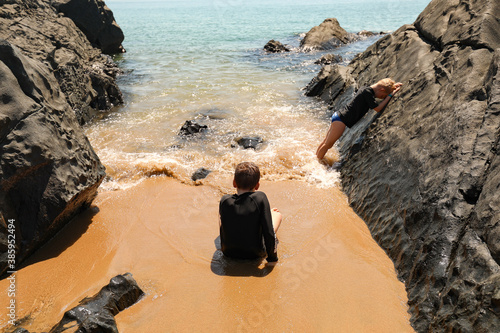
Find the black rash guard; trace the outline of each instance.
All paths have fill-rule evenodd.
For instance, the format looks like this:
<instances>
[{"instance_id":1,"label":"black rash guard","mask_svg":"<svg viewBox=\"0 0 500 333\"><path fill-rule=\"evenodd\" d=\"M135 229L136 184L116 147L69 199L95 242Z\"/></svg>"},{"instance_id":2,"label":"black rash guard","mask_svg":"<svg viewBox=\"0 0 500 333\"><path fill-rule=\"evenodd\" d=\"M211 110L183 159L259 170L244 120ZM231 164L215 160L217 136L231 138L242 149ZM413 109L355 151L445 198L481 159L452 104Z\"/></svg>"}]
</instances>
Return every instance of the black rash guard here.
<instances>
[{"instance_id":1,"label":"black rash guard","mask_svg":"<svg viewBox=\"0 0 500 333\"><path fill-rule=\"evenodd\" d=\"M356 123L367 113L369 109L375 109L378 105L375 99L375 95L374 90L370 87L364 87L359 89L351 102L344 108L339 112L339 116L342 121L346 126L350 128Z\"/></svg>"},{"instance_id":2,"label":"black rash guard","mask_svg":"<svg viewBox=\"0 0 500 333\"><path fill-rule=\"evenodd\" d=\"M225 195L220 199L219 212L221 221L220 234L222 252L229 257L243 259L250 259L265 258L267 253L267 262L273 262L278 260L277 253L277 241L273 226L270 205L266 195L263 192L258 191L254 192L246 192L241 194Z\"/></svg>"}]
</instances>

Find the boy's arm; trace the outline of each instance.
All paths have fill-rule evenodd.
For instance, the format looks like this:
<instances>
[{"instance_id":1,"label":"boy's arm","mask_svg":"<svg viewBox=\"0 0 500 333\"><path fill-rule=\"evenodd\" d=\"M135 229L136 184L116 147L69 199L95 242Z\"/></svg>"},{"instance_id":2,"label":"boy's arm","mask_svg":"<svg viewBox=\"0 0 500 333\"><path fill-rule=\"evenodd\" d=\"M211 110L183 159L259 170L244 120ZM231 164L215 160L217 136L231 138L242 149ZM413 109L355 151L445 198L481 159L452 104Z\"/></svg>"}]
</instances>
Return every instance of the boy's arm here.
<instances>
[{"instance_id":1,"label":"boy's arm","mask_svg":"<svg viewBox=\"0 0 500 333\"><path fill-rule=\"evenodd\" d=\"M394 85L394 89L391 94L390 94L384 98L384 99L377 107L373 109L374 111L379 112L383 111L391 99L392 99L393 95L397 93L400 89L402 85L403 84L399 82Z\"/></svg>"},{"instance_id":2,"label":"boy's arm","mask_svg":"<svg viewBox=\"0 0 500 333\"><path fill-rule=\"evenodd\" d=\"M272 219L271 210L269 202L266 195L263 193L262 207L261 214L261 219L263 235L267 254L268 256L266 260L269 262L274 262L278 261L277 250L277 242L276 237L273 226Z\"/></svg>"},{"instance_id":3,"label":"boy's arm","mask_svg":"<svg viewBox=\"0 0 500 333\"><path fill-rule=\"evenodd\" d=\"M392 96L388 95L377 107L373 109L374 111L379 112L383 111L389 102L391 100Z\"/></svg>"},{"instance_id":4,"label":"boy's arm","mask_svg":"<svg viewBox=\"0 0 500 333\"><path fill-rule=\"evenodd\" d=\"M221 208L224 197L223 199L222 197L219 203L219 212L218 216L219 224L219 228L220 228L222 223L221 222Z\"/></svg>"}]
</instances>

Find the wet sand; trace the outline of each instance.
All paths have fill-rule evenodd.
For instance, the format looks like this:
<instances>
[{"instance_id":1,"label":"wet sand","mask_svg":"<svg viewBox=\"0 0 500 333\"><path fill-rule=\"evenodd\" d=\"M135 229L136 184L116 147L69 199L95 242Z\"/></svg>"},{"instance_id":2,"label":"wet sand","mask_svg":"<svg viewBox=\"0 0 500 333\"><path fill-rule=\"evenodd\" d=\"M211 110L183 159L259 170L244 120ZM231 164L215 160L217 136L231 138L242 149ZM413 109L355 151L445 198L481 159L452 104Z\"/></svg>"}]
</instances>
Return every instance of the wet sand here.
<instances>
[{"instance_id":1,"label":"wet sand","mask_svg":"<svg viewBox=\"0 0 500 333\"><path fill-rule=\"evenodd\" d=\"M412 332L406 305L407 299L403 283L397 280L393 264L371 237L366 225L351 209L344 194L337 188L321 189L300 181L261 182L261 190L267 194L272 206L280 209L285 218L277 235L280 241L278 250L279 262L274 268L261 263L243 263L225 259L217 249L218 237L218 204L221 194L232 192L230 179L223 180L227 187L216 186L222 181L208 179L204 186L189 186L165 177L153 177L128 190L100 193L92 208L71 223L47 246L37 252L17 274L16 294L18 318L31 315L22 326L32 332L47 331L61 319L65 311L73 307L83 298L95 294L115 275L130 271L146 294L139 302L115 316L120 332L355 332ZM7 328L6 305L2 299L0 329ZM0 290L6 290L8 285L5 279L0 282Z\"/></svg>"}]
</instances>

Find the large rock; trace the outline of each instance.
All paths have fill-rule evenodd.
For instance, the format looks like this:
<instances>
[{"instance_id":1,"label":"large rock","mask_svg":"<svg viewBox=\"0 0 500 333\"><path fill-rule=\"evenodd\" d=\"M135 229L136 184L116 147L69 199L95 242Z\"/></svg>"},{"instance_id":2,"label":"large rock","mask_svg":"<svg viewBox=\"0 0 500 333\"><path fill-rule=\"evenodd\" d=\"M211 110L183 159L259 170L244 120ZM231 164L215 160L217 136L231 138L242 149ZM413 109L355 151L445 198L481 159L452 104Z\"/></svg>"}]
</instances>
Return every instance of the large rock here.
<instances>
[{"instance_id":1,"label":"large rock","mask_svg":"<svg viewBox=\"0 0 500 333\"><path fill-rule=\"evenodd\" d=\"M358 87L371 84L387 76L404 83L403 88L379 118L372 112L342 137L339 143L344 161L341 170L343 187L357 213L364 218L374 237L394 261L400 277L406 283L412 324L418 332L496 332L500 326L500 158L500 22L500 3L496 0L449 1L433 0L412 25L406 25L380 40L354 59L347 69L330 68L331 75L317 78L312 87L324 82L322 89L309 90L329 102L334 110L344 106Z\"/></svg>"},{"instance_id":2,"label":"large rock","mask_svg":"<svg viewBox=\"0 0 500 333\"><path fill-rule=\"evenodd\" d=\"M13 225L15 232L15 264L19 263L56 233L75 215L90 205L105 174L103 167L83 132L59 87L58 83L48 67L40 62L25 56L15 47L5 40L0 40L0 228L0 274L15 267L7 267L8 225Z\"/></svg>"},{"instance_id":3,"label":"large rock","mask_svg":"<svg viewBox=\"0 0 500 333\"><path fill-rule=\"evenodd\" d=\"M346 44L352 41L357 37L354 33L349 33L343 29L335 18L330 18L325 20L318 26L313 27L300 42L300 47L304 50L308 51L313 50L326 50L335 48Z\"/></svg>"},{"instance_id":4,"label":"large rock","mask_svg":"<svg viewBox=\"0 0 500 333\"><path fill-rule=\"evenodd\" d=\"M78 306L67 311L60 322L51 329L49 333L64 333L75 332L98 333L119 333L114 316L125 309L136 303L144 294L130 273L126 273L115 277L111 279L109 284L101 289L97 294L92 297L83 299Z\"/></svg>"},{"instance_id":5,"label":"large rock","mask_svg":"<svg viewBox=\"0 0 500 333\"><path fill-rule=\"evenodd\" d=\"M52 5L60 12L74 21L77 26L87 37L92 44L100 49L107 54L122 53L126 50L121 45L124 39L124 34L114 19L113 13L105 4L103 0L53 0Z\"/></svg>"},{"instance_id":6,"label":"large rock","mask_svg":"<svg viewBox=\"0 0 500 333\"><path fill-rule=\"evenodd\" d=\"M336 103L340 103L337 98L347 98L346 102L349 101L354 93L355 81L351 74L351 69L344 66L334 64L332 65L327 65L323 66L319 73L305 88L305 95L311 97L318 96L326 102L336 101Z\"/></svg>"},{"instance_id":7,"label":"large rock","mask_svg":"<svg viewBox=\"0 0 500 333\"><path fill-rule=\"evenodd\" d=\"M26 55L47 64L53 71L68 102L73 109L77 116L79 123L83 124L95 115L102 111L109 111L113 106L123 103L123 98L115 80L119 70L110 57L102 54L103 50L93 47L86 35L80 30L70 18L58 13L49 0L15 0L6 2L0 2L0 38L4 39L15 45ZM89 21L103 19L103 15L97 14L98 18L86 17ZM102 34L107 31L100 25ZM108 40L108 36L100 39Z\"/></svg>"}]
</instances>

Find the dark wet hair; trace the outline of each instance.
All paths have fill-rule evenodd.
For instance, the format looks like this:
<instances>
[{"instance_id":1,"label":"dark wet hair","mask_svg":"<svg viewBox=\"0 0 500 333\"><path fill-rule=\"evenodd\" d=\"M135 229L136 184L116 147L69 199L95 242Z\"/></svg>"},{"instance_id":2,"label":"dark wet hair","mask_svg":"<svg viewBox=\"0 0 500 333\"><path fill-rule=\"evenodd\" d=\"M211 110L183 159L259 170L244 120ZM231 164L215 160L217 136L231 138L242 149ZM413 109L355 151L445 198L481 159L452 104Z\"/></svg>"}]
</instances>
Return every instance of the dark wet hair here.
<instances>
[{"instance_id":1,"label":"dark wet hair","mask_svg":"<svg viewBox=\"0 0 500 333\"><path fill-rule=\"evenodd\" d=\"M259 182L260 178L260 171L258 167L255 163L251 162L242 162L236 166L235 170L234 179L236 183L237 188L244 190L253 190Z\"/></svg>"}]
</instances>

